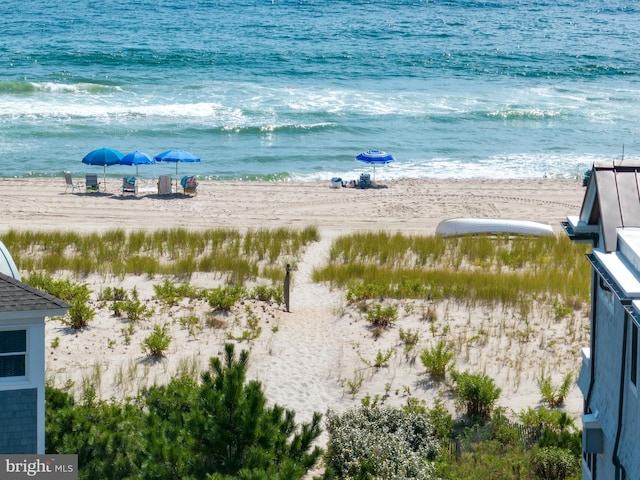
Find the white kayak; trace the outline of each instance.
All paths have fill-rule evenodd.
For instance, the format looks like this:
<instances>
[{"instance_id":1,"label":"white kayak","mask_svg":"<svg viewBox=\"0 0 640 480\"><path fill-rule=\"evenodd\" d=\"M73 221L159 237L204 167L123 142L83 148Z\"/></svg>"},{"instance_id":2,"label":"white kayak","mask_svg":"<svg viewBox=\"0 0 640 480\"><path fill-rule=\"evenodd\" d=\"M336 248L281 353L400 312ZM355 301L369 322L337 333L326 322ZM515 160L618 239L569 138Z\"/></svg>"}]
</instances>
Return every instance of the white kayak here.
<instances>
[{"instance_id":1,"label":"white kayak","mask_svg":"<svg viewBox=\"0 0 640 480\"><path fill-rule=\"evenodd\" d=\"M436 233L444 236L478 234L497 234L504 233L524 235L534 235L538 236L553 235L553 231L551 225L531 221L517 220L490 219L470 218L457 218L455 219L447 219L440 222L436 229Z\"/></svg>"}]
</instances>

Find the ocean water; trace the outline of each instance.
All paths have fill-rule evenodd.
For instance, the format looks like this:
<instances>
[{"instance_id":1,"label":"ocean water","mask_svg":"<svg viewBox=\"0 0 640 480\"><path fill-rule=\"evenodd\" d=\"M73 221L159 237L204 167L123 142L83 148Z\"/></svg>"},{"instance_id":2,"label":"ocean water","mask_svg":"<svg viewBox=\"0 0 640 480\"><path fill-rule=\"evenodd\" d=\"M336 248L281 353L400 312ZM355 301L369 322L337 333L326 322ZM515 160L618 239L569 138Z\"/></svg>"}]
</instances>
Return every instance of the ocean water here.
<instances>
[{"instance_id":1,"label":"ocean water","mask_svg":"<svg viewBox=\"0 0 640 480\"><path fill-rule=\"evenodd\" d=\"M640 159L640 6L633 1L425 0L320 1L246 0L100 0L4 0L0 5L0 177L60 176L66 168L78 176L103 170L80 163L83 156L94 148L111 147L126 153L137 149L152 155L178 147L202 157L199 164L178 164L179 171L222 180L325 180L335 176L352 178L373 168L355 161L356 154L374 147L392 153L397 160L374 171L378 180L402 178L489 178L578 177L595 161ZM175 163L139 167L142 178L175 172ZM130 174L133 167L108 167L107 176Z\"/></svg>"}]
</instances>

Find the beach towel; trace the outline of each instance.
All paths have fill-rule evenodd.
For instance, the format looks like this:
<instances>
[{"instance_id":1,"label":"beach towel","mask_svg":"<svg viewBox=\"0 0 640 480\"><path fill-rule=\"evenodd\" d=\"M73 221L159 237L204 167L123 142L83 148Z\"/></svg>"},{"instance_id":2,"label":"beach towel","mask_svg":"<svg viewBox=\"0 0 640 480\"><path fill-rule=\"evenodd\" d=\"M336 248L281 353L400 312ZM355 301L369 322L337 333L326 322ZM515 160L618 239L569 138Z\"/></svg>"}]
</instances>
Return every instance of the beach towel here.
<instances>
[{"instance_id":1,"label":"beach towel","mask_svg":"<svg viewBox=\"0 0 640 480\"><path fill-rule=\"evenodd\" d=\"M160 195L164 195L171 194L172 192L172 188L171 184L172 180L170 176L162 175L161 175L158 180L158 194Z\"/></svg>"}]
</instances>

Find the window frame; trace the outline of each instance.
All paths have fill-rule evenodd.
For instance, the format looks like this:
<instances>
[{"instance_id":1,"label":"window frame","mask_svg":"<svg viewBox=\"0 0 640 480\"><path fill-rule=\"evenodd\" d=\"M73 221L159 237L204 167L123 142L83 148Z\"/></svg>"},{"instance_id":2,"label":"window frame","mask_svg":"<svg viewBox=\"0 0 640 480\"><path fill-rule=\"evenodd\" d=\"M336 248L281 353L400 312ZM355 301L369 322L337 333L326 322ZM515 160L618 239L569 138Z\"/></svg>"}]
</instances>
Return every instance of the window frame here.
<instances>
[{"instance_id":1,"label":"window frame","mask_svg":"<svg viewBox=\"0 0 640 480\"><path fill-rule=\"evenodd\" d=\"M28 365L29 357L29 327L22 327L14 326L0 329L0 335L7 332L24 332L24 350L15 350L4 352L0 352L0 358L6 357L19 356L24 357L24 370L22 375L18 375L2 376L0 372L0 383L5 383L28 379L29 375L29 363Z\"/></svg>"}]
</instances>

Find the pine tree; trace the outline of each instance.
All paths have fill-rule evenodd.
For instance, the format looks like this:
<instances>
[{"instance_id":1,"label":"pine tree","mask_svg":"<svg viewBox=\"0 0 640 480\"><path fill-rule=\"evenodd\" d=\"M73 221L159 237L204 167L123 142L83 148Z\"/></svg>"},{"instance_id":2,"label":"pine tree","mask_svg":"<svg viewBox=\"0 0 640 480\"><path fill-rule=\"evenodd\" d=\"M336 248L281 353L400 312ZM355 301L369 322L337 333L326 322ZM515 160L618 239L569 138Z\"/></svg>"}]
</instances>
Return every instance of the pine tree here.
<instances>
[{"instance_id":1,"label":"pine tree","mask_svg":"<svg viewBox=\"0 0 640 480\"><path fill-rule=\"evenodd\" d=\"M93 395L87 395L83 402L75 403L70 396L58 390L46 388L46 436L48 453L78 453L79 478L119 479L124 478L155 479L196 478L200 479L291 480L301 479L323 453L318 447L312 448L313 441L320 435L321 414L315 413L310 424L296 425L294 412L275 405L269 408L260 383L256 381L246 382L248 352L244 351L236 358L233 344L226 344L224 361L214 357L210 362L210 369L203 373L200 384L186 376L175 379L163 386L154 386L142 391L138 398L124 403L97 401Z\"/></svg>"},{"instance_id":2,"label":"pine tree","mask_svg":"<svg viewBox=\"0 0 640 480\"><path fill-rule=\"evenodd\" d=\"M308 453L312 443L320 434L321 414L315 414L311 424L303 424L300 433L296 432L295 413L276 405L270 408L266 407L266 399L259 381L245 382L248 363L248 352L243 350L236 360L233 344L225 344L224 364L219 358L211 359L210 370L203 374L197 410L192 417L189 429L196 439L196 450L200 463L197 474L215 472L223 475L235 475L242 470L257 473L261 471L273 475L284 470L291 471L291 476L281 478L301 478L322 453L317 447Z\"/></svg>"}]
</instances>

